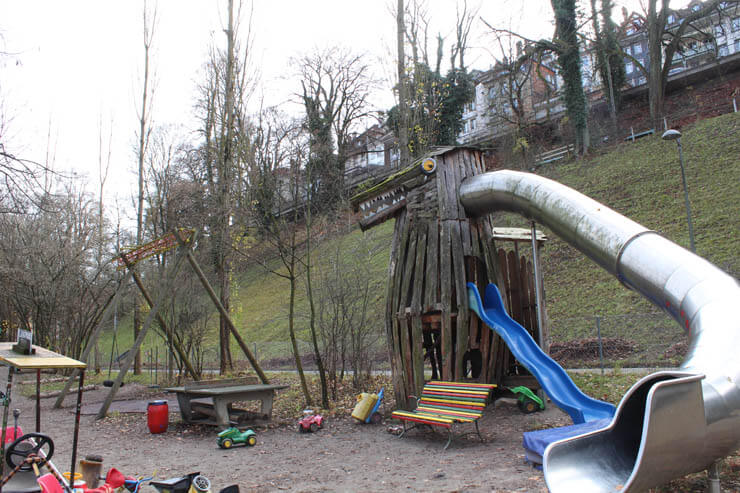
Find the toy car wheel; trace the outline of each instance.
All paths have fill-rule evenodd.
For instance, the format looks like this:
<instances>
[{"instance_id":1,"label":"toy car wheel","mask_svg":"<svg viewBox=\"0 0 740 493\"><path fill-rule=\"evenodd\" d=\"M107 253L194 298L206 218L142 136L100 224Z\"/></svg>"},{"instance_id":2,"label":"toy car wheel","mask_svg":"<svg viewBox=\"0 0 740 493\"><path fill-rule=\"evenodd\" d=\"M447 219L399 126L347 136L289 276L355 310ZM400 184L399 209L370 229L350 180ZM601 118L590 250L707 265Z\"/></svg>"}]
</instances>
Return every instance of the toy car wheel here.
<instances>
[{"instance_id":1,"label":"toy car wheel","mask_svg":"<svg viewBox=\"0 0 740 493\"><path fill-rule=\"evenodd\" d=\"M228 438L223 440L222 445L221 443L222 448L227 449L231 448L233 445L233 441L230 439Z\"/></svg>"},{"instance_id":2,"label":"toy car wheel","mask_svg":"<svg viewBox=\"0 0 740 493\"><path fill-rule=\"evenodd\" d=\"M372 424L380 424L382 421L382 416L380 413L376 412L374 413L373 413L370 420Z\"/></svg>"},{"instance_id":3,"label":"toy car wheel","mask_svg":"<svg viewBox=\"0 0 740 493\"><path fill-rule=\"evenodd\" d=\"M303 426L300 422L297 426L298 427L298 431L302 433L305 431Z\"/></svg>"},{"instance_id":4,"label":"toy car wheel","mask_svg":"<svg viewBox=\"0 0 740 493\"><path fill-rule=\"evenodd\" d=\"M538 407L537 403L532 400L528 398L523 401L521 408L523 413L528 414L533 413L537 411Z\"/></svg>"},{"instance_id":5,"label":"toy car wheel","mask_svg":"<svg viewBox=\"0 0 740 493\"><path fill-rule=\"evenodd\" d=\"M314 432L318 431L319 427L316 423L311 423L310 427L310 431L313 432Z\"/></svg>"},{"instance_id":6,"label":"toy car wheel","mask_svg":"<svg viewBox=\"0 0 740 493\"><path fill-rule=\"evenodd\" d=\"M256 445L257 441L256 436L252 435L253 436L248 437L247 441L247 445L252 446Z\"/></svg>"}]
</instances>

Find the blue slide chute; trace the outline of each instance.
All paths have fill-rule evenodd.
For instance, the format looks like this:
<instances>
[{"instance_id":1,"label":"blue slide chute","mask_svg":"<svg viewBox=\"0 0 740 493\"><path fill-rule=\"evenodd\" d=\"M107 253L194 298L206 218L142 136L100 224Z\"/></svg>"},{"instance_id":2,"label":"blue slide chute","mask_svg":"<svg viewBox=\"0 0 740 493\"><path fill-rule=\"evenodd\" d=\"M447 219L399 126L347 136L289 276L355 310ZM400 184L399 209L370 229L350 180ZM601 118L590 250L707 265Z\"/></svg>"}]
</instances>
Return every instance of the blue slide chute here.
<instances>
[{"instance_id":1,"label":"blue slide chute","mask_svg":"<svg viewBox=\"0 0 740 493\"><path fill-rule=\"evenodd\" d=\"M515 321L506 313L500 293L495 284L489 284L486 288L483 303L475 283L467 283L468 290L469 306L478 316L483 321L502 338L519 362L533 374L553 403L569 414L575 424L610 418L615 414L615 406L609 403L594 399L583 393L573 382L562 367L541 350L527 330Z\"/></svg>"}]
</instances>

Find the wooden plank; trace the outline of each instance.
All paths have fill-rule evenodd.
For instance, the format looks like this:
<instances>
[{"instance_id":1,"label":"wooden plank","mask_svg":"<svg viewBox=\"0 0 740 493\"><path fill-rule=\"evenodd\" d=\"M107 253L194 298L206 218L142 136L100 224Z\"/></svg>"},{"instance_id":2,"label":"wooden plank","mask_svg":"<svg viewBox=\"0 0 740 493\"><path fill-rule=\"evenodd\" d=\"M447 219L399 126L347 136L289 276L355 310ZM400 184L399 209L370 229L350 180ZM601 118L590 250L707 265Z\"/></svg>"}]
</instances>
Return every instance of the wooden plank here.
<instances>
[{"instance_id":1,"label":"wooden plank","mask_svg":"<svg viewBox=\"0 0 740 493\"><path fill-rule=\"evenodd\" d=\"M415 265L416 253L416 247L418 235L418 230L413 226L409 234L409 242L406 251L403 267L403 277L401 283L401 288L398 301L397 314L406 313L406 308L410 308L411 296L410 290L412 285Z\"/></svg>"},{"instance_id":2,"label":"wooden plank","mask_svg":"<svg viewBox=\"0 0 740 493\"><path fill-rule=\"evenodd\" d=\"M400 287L400 272L402 264L399 259L403 254L403 249L408 239L406 235L407 227L407 212L403 210L396 220L394 227L394 233L390 256L389 269L389 275L386 304L386 321L387 341L391 363L395 398L399 405L404 407L408 396L403 383L403 366L401 358L401 348L396 317L397 300Z\"/></svg>"},{"instance_id":3,"label":"wooden plank","mask_svg":"<svg viewBox=\"0 0 740 493\"><path fill-rule=\"evenodd\" d=\"M417 240L414 269L413 290L411 305L411 315L412 357L414 380L414 395L420 395L424 385L423 337L422 333L421 312L425 272L425 258L427 247L427 223L420 223Z\"/></svg>"},{"instance_id":4,"label":"wooden plank","mask_svg":"<svg viewBox=\"0 0 740 493\"><path fill-rule=\"evenodd\" d=\"M414 385L415 385L414 395L419 395L423 389L425 380L424 375L423 341L421 316L412 316L411 321L411 329L413 344L412 348L413 352Z\"/></svg>"},{"instance_id":5,"label":"wooden plank","mask_svg":"<svg viewBox=\"0 0 740 493\"><path fill-rule=\"evenodd\" d=\"M427 223L419 223L417 226L417 234L414 271L412 282L411 313L412 317L419 317L422 312L422 305L424 293L425 273L425 261L427 246Z\"/></svg>"},{"instance_id":6,"label":"wooden plank","mask_svg":"<svg viewBox=\"0 0 740 493\"><path fill-rule=\"evenodd\" d=\"M529 280L527 275L526 262L526 258L523 256L519 258L519 264L518 277L520 289L521 305L522 310L521 314L522 320L521 325L527 329L531 336L535 333L533 332L534 325L532 322L531 315L530 295L529 286Z\"/></svg>"},{"instance_id":7,"label":"wooden plank","mask_svg":"<svg viewBox=\"0 0 740 493\"><path fill-rule=\"evenodd\" d=\"M509 272L509 291L511 298L510 316L516 321L521 324L522 322L522 311L521 294L519 282L520 277L519 272L519 266L518 259L514 251L510 251L507 256L508 274Z\"/></svg>"},{"instance_id":8,"label":"wooden plank","mask_svg":"<svg viewBox=\"0 0 740 493\"><path fill-rule=\"evenodd\" d=\"M450 221L451 225L451 235L452 241L451 248L454 273L454 281L456 304L458 316L456 326L455 369L455 377L458 381L464 377L463 360L463 353L467 350L468 334L468 322L469 316L467 302L467 290L465 286L465 269L464 258L460 235L460 224L456 221Z\"/></svg>"},{"instance_id":9,"label":"wooden plank","mask_svg":"<svg viewBox=\"0 0 740 493\"><path fill-rule=\"evenodd\" d=\"M433 219L429 224L427 236L426 270L425 291L422 312L431 311L439 299L439 224L437 219Z\"/></svg>"},{"instance_id":10,"label":"wooden plank","mask_svg":"<svg viewBox=\"0 0 740 493\"><path fill-rule=\"evenodd\" d=\"M452 312L452 271L450 247L450 221L441 221L440 226L440 260L439 264L442 313L441 340L442 357L443 361L442 376L443 380L451 380L453 377L452 365L454 360L453 355L451 310Z\"/></svg>"},{"instance_id":11,"label":"wooden plank","mask_svg":"<svg viewBox=\"0 0 740 493\"><path fill-rule=\"evenodd\" d=\"M15 367L20 370L45 369L85 369L87 366L84 362L73 359L47 349L36 345L31 346L35 350L35 354L29 355L24 355L13 352L12 347L16 342L4 342L0 344L0 362L6 365Z\"/></svg>"},{"instance_id":12,"label":"wooden plank","mask_svg":"<svg viewBox=\"0 0 740 493\"><path fill-rule=\"evenodd\" d=\"M204 380L186 383L183 388L185 391L189 390L213 388L220 388L235 385L254 385L258 384L258 378L255 376L242 377L225 379L218 379Z\"/></svg>"},{"instance_id":13,"label":"wooden plank","mask_svg":"<svg viewBox=\"0 0 740 493\"><path fill-rule=\"evenodd\" d=\"M407 308L410 308L410 290L414 272L416 252L416 247L418 232L415 225L409 224L410 231L407 235L409 238L403 265L399 267L402 269L403 274L396 313L396 317L398 320L399 336L401 341L403 368L404 368L404 385L408 396L415 393L413 374L413 366L411 350L412 346L410 335Z\"/></svg>"}]
</instances>

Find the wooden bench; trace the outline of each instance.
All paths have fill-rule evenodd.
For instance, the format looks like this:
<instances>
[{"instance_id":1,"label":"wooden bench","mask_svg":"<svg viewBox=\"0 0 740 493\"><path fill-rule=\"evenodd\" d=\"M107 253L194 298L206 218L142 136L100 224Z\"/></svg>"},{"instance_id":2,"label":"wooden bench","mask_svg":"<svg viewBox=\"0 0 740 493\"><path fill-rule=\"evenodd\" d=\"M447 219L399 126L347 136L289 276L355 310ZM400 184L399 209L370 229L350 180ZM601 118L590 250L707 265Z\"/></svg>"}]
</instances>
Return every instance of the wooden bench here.
<instances>
[{"instance_id":1,"label":"wooden bench","mask_svg":"<svg viewBox=\"0 0 740 493\"><path fill-rule=\"evenodd\" d=\"M403 437L407 431L420 426L440 427L448 429L448 440L443 449L448 448L453 438L453 427L460 424L474 423L478 437L483 441L479 431L477 420L481 417L484 409L489 400L492 390L496 388L496 384L485 384L439 381L430 381L425 385L421 396L414 411L399 410L392 413L392 417L402 421L404 430L399 437ZM410 428L406 428L406 421L415 423ZM473 432L458 435L472 434Z\"/></svg>"}]
</instances>

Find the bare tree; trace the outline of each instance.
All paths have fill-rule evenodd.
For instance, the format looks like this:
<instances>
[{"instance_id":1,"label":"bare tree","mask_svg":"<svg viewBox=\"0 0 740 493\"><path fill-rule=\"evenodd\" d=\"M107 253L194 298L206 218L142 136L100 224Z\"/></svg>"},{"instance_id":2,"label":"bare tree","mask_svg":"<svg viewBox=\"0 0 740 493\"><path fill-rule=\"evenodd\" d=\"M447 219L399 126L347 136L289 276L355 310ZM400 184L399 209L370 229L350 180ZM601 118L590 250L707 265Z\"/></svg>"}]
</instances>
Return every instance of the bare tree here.
<instances>
[{"instance_id":1,"label":"bare tree","mask_svg":"<svg viewBox=\"0 0 740 493\"><path fill-rule=\"evenodd\" d=\"M146 1L144 1L143 10L143 35L144 57L144 68L142 84L141 105L138 115L139 120L137 156L138 163L137 174L138 180L136 238L136 245L142 245L144 237L144 184L145 176L144 163L151 130L151 121L150 108L153 95L153 86L150 80L150 51L152 46L157 20L156 7L151 14L147 7ZM133 338L136 339L141 328L141 311L138 293L134 307L133 326ZM141 355L138 349L135 355L133 372L136 376L141 373Z\"/></svg>"},{"instance_id":2,"label":"bare tree","mask_svg":"<svg viewBox=\"0 0 740 493\"><path fill-rule=\"evenodd\" d=\"M408 134L409 120L408 85L406 70L405 39L406 28L404 18L405 11L404 0L397 0L396 16L397 34L397 74L399 125L399 136L400 158L401 166L406 166L409 161L409 138Z\"/></svg>"},{"instance_id":3,"label":"bare tree","mask_svg":"<svg viewBox=\"0 0 740 493\"><path fill-rule=\"evenodd\" d=\"M644 67L638 60L634 59L638 67L646 74L648 82L650 118L654 128L659 128L662 117L664 99L666 86L675 54L680 50L683 43L690 39L697 39L704 40L713 38L713 34L696 22L718 11L721 15L722 9L738 5L738 0L709 0L701 4L699 8L688 13L677 26L668 26L667 20L671 11L669 7L670 0L660 0L660 8L657 0L648 0L646 17L648 37L648 54L650 62L648 67Z\"/></svg>"},{"instance_id":4,"label":"bare tree","mask_svg":"<svg viewBox=\"0 0 740 493\"><path fill-rule=\"evenodd\" d=\"M363 57L338 48L330 48L301 57L296 63L298 67L302 90L300 96L306 112L306 127L310 137L310 154L309 161L315 205L336 207L341 199L344 191L344 169L348 156L352 133L371 114L368 99L373 82L369 75L369 68L363 61Z\"/></svg>"},{"instance_id":5,"label":"bare tree","mask_svg":"<svg viewBox=\"0 0 740 493\"><path fill-rule=\"evenodd\" d=\"M204 141L200 151L200 163L203 169L202 178L205 188L205 195L210 211L208 220L211 233L210 243L212 263L216 272L220 301L228 312L231 303L232 233L235 201L241 192L235 185L240 182L244 172L244 154L247 150L246 133L249 129L245 106L253 88L254 80L251 76L250 61L252 38L251 23L252 15L250 11L243 44L239 35L242 6L235 7L233 0L228 0L227 25L223 29L226 36L226 49L222 51L213 46L206 68L205 81L201 87L201 96L198 107L202 123L201 131ZM230 346L231 336L226 319L222 316L220 320L219 340L220 354L220 369L222 373L233 367Z\"/></svg>"}]
</instances>

